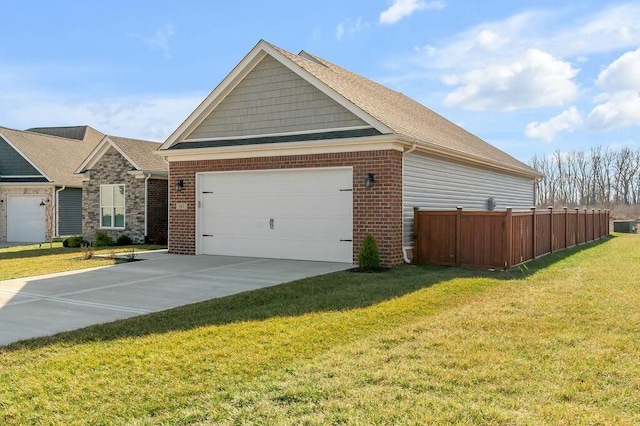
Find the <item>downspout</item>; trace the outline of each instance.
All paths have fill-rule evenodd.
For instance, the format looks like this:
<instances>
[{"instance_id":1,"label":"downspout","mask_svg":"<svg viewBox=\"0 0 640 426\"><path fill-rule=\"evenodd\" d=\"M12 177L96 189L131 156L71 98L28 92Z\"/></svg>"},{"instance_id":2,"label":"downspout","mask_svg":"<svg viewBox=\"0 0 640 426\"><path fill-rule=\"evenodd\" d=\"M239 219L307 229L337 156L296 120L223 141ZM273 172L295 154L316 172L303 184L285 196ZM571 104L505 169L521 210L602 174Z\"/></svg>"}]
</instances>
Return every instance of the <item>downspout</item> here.
<instances>
[{"instance_id":1,"label":"downspout","mask_svg":"<svg viewBox=\"0 0 640 426\"><path fill-rule=\"evenodd\" d=\"M144 228L144 242L146 242L147 235L148 231L147 232L148 226L148 180L150 179L151 175L152 174L148 174L145 178L144 183L144 190L145 206L144 211L145 209Z\"/></svg>"},{"instance_id":2,"label":"downspout","mask_svg":"<svg viewBox=\"0 0 640 426\"><path fill-rule=\"evenodd\" d=\"M413 249L413 247L407 246L403 246L402 251L403 255L403 259L405 263L409 264L412 262L411 261L408 257L407 250L409 249ZM403 166L404 164L404 156L405 156L413 152L417 149L417 143L414 142L411 148L403 153ZM403 181L403 185L404 187L404 183Z\"/></svg>"},{"instance_id":3,"label":"downspout","mask_svg":"<svg viewBox=\"0 0 640 426\"><path fill-rule=\"evenodd\" d=\"M61 188L55 191L55 205L54 226L54 233L55 237L60 237L59 232L59 225L58 221L59 217L59 193L67 188L65 184Z\"/></svg>"}]
</instances>

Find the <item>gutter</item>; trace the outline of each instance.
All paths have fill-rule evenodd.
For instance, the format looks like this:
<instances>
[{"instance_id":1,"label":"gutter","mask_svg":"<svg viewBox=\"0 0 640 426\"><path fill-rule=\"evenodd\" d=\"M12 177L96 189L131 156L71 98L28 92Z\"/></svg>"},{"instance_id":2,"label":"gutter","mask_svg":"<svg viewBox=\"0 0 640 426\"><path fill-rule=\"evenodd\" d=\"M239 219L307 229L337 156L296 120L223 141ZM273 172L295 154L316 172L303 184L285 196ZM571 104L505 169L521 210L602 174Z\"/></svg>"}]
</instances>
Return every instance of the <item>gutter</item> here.
<instances>
[{"instance_id":1,"label":"gutter","mask_svg":"<svg viewBox=\"0 0 640 426\"><path fill-rule=\"evenodd\" d=\"M64 184L61 188L55 191L55 205L54 226L54 231L55 237L59 237L59 225L58 221L59 217L59 193L67 188Z\"/></svg>"},{"instance_id":2,"label":"gutter","mask_svg":"<svg viewBox=\"0 0 640 426\"><path fill-rule=\"evenodd\" d=\"M408 257L407 249L413 249L413 247L411 246L403 246L402 248L403 258L404 262L410 265L411 261ZM418 145L417 142L414 142L411 148L403 153L403 165L404 163L404 156L408 155L416 150Z\"/></svg>"},{"instance_id":3,"label":"gutter","mask_svg":"<svg viewBox=\"0 0 640 426\"><path fill-rule=\"evenodd\" d=\"M148 181L151 177L151 173L149 173L146 177L144 181L144 191L145 205L144 210L145 208L144 227L144 233L145 241L148 234Z\"/></svg>"}]
</instances>

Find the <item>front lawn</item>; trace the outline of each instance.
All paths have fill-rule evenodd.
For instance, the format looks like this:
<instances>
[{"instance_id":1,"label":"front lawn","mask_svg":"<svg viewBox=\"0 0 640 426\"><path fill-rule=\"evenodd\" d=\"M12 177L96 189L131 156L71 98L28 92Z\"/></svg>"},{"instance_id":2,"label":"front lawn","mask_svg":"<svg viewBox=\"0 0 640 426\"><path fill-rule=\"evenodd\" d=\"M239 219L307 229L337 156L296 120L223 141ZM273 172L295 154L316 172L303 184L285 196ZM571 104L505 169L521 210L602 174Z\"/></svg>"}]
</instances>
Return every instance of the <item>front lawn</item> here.
<instances>
[{"instance_id":1,"label":"front lawn","mask_svg":"<svg viewBox=\"0 0 640 426\"><path fill-rule=\"evenodd\" d=\"M115 264L115 260L102 257L98 257L87 260L82 259L82 250L78 248L63 248L61 242L56 242L51 249L48 243L0 248L0 280L4 280L60 272ZM136 251L159 249L163 246L137 245L123 247L112 247L96 250L95 254L99 256L106 256L113 250L121 252L135 248Z\"/></svg>"},{"instance_id":2,"label":"front lawn","mask_svg":"<svg viewBox=\"0 0 640 426\"><path fill-rule=\"evenodd\" d=\"M640 235L619 235L598 243L549 255L522 268L504 272L487 272L448 268L402 266L381 274L336 273L50 337L22 342L0 349L0 424L265 424L640 424L640 362Z\"/></svg>"}]
</instances>

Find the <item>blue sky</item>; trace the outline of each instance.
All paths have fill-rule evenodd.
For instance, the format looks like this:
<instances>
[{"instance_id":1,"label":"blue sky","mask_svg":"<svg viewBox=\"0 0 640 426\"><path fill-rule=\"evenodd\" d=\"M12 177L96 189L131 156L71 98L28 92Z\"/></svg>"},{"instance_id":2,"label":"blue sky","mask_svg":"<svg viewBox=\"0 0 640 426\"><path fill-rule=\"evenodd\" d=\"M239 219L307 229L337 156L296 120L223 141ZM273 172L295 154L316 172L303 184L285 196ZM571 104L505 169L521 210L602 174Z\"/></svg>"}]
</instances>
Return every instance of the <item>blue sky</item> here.
<instances>
[{"instance_id":1,"label":"blue sky","mask_svg":"<svg viewBox=\"0 0 640 426\"><path fill-rule=\"evenodd\" d=\"M27 1L2 3L0 11L5 18L0 29L0 125L15 128L88 124L106 133L163 141L261 38L295 53L303 49L402 92L519 159L527 162L532 155L602 146L640 148L640 3L609 1L493 1L415 0L233 1L190 1L170 2L132 1Z\"/></svg>"}]
</instances>

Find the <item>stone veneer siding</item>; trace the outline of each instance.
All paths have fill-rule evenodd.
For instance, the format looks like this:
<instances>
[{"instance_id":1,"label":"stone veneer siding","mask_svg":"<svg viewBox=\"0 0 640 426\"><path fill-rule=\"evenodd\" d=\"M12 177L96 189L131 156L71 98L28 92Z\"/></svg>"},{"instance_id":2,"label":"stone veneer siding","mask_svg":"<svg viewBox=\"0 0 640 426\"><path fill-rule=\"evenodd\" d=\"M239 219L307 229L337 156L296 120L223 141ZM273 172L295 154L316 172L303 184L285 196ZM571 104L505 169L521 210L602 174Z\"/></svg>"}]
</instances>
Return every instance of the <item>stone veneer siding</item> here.
<instances>
[{"instance_id":1,"label":"stone veneer siding","mask_svg":"<svg viewBox=\"0 0 640 426\"><path fill-rule=\"evenodd\" d=\"M148 179L148 209L147 238L150 243L166 244L167 240L168 220L168 181L165 179L153 179Z\"/></svg>"},{"instance_id":2,"label":"stone veneer siding","mask_svg":"<svg viewBox=\"0 0 640 426\"><path fill-rule=\"evenodd\" d=\"M394 150L355 152L221 160L183 161L170 163L169 180L170 184L181 178L184 182L184 189L178 193L173 185L169 185L169 252L179 254L195 254L196 242L195 228L196 222L195 175L199 172L298 168L341 167L348 166L353 167L353 261L357 264L357 256L363 240L366 235L370 233L377 239L382 264L387 267L402 263L402 153ZM371 188L364 187L363 182L368 173L375 173L375 185ZM187 210L176 210L176 203L187 203Z\"/></svg>"},{"instance_id":3,"label":"stone veneer siding","mask_svg":"<svg viewBox=\"0 0 640 426\"><path fill-rule=\"evenodd\" d=\"M7 227L7 221L8 195L41 195L44 200L54 200L54 188L51 186L28 186L24 187L16 186L4 186L0 185L0 242L6 242L8 230ZM51 231L45 222L45 238L47 241L50 237ZM49 206L50 213L55 207L53 204Z\"/></svg>"},{"instance_id":4,"label":"stone veneer siding","mask_svg":"<svg viewBox=\"0 0 640 426\"><path fill-rule=\"evenodd\" d=\"M122 235L128 235L134 243L144 243L144 220L145 216L144 187L144 179L137 179L126 172L133 170L132 165L117 151L111 146L89 172L90 179L83 184L83 232L84 238L90 241L95 241L95 231L104 231L115 240ZM125 184L125 229L100 229L100 186L106 184Z\"/></svg>"}]
</instances>

